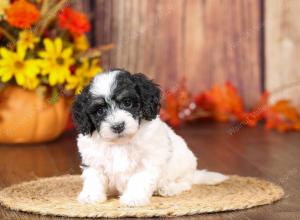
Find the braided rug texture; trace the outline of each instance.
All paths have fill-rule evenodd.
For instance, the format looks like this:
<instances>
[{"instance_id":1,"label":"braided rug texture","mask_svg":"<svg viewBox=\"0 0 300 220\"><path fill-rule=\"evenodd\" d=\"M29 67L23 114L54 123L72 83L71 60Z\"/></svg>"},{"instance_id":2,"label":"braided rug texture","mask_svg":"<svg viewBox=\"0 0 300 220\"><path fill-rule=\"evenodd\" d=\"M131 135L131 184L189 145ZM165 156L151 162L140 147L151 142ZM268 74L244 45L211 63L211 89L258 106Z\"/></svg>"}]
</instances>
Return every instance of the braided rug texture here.
<instances>
[{"instance_id":1,"label":"braided rug texture","mask_svg":"<svg viewBox=\"0 0 300 220\"><path fill-rule=\"evenodd\" d=\"M121 206L117 198L109 198L105 203L87 204L81 204L75 200L82 187L82 181L79 175L69 175L65 176L46 178L23 183L6 188L0 191L0 204L12 210L34 213L44 215L48 215L72 217L105 217L109 218L126 217L152 217L156 216L165 217L189 215L244 209L272 203L283 197L284 193L282 188L270 182L250 177L230 176L230 178L221 184L213 186L203 185L194 185L191 190L174 197L160 197L156 196L152 197L150 205L142 207L127 207Z\"/></svg>"}]
</instances>

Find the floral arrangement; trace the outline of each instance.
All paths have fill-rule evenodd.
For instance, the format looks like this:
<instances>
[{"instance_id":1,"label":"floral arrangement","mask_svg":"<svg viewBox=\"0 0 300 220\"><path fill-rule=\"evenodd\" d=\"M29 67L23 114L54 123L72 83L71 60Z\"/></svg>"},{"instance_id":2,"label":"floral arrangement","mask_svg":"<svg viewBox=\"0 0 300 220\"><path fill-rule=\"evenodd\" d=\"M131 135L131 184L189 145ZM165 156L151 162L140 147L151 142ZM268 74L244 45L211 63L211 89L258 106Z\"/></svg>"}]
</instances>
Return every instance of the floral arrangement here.
<instances>
[{"instance_id":1,"label":"floral arrangement","mask_svg":"<svg viewBox=\"0 0 300 220\"><path fill-rule=\"evenodd\" d=\"M294 106L287 100L280 100L273 104L269 104L269 99L273 92L264 92L261 96L257 104L251 110L246 110L242 99L238 93L238 90L228 81L224 86L214 85L211 89L192 96L186 88L184 80L182 82L174 91L166 91L164 98L163 107L161 111L161 117L173 126L177 127L186 122L199 119L211 119L220 122L226 122L230 121L236 124L228 133L232 134L236 133L241 127L248 126L252 127L257 125L261 121L265 123L265 128L269 130L274 129L280 132L293 131L300 131L300 114L295 106Z\"/></svg>"},{"instance_id":2,"label":"floral arrangement","mask_svg":"<svg viewBox=\"0 0 300 220\"><path fill-rule=\"evenodd\" d=\"M102 71L99 61L102 49L91 49L85 34L89 31L91 27L86 15L80 12L75 10L69 5L67 0L0 0L0 7L0 83L3 85L10 85L14 84L29 90L44 91L51 91L53 95L63 91L70 95L80 92L83 86L87 85L93 76Z\"/></svg>"}]
</instances>

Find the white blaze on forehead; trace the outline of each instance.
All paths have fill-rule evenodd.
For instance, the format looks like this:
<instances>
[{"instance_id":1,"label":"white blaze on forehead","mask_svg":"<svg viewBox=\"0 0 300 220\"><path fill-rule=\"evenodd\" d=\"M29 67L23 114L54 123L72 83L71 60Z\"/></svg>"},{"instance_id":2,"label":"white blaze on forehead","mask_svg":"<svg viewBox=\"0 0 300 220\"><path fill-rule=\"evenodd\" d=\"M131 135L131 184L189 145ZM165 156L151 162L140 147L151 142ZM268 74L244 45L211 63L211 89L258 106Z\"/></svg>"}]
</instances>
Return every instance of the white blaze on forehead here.
<instances>
[{"instance_id":1,"label":"white blaze on forehead","mask_svg":"<svg viewBox=\"0 0 300 220\"><path fill-rule=\"evenodd\" d=\"M118 75L119 71L114 71L110 72L102 73L95 77L92 83L90 90L91 93L96 96L100 96L109 97L111 93L113 88L112 87L115 81L115 77Z\"/></svg>"}]
</instances>

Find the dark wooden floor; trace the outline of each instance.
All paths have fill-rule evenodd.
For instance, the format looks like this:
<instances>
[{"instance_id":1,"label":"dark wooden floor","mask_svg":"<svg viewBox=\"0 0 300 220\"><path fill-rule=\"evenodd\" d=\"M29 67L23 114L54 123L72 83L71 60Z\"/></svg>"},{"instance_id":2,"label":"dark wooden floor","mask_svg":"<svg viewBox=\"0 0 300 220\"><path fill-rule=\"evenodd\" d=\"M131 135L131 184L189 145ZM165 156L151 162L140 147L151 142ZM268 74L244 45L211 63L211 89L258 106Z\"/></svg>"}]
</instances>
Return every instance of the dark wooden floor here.
<instances>
[{"instance_id":1,"label":"dark wooden floor","mask_svg":"<svg viewBox=\"0 0 300 220\"><path fill-rule=\"evenodd\" d=\"M177 131L187 140L192 149L199 158L199 167L228 174L236 174L246 176L251 176L263 178L274 182L280 185L285 189L286 195L284 199L274 204L251 209L248 210L213 214L185 217L185 219L207 219L211 220L228 219L236 219L240 220L259 219L266 220L287 219L289 220L300 219L300 133L292 133L282 134L274 132L266 132L262 127L256 128L242 128L235 130L235 134L230 134L232 130L232 125L224 124L216 124L202 123L200 124L192 124L184 127ZM75 138L75 133L70 132L65 134L59 139L53 142L45 144L20 146L12 146L4 145L0 146L0 188L24 181L34 179L39 177L54 176L65 174L76 174L80 172L79 165L79 157L76 149ZM0 219L65 219L67 218L45 217L10 211L0 207Z\"/></svg>"}]
</instances>

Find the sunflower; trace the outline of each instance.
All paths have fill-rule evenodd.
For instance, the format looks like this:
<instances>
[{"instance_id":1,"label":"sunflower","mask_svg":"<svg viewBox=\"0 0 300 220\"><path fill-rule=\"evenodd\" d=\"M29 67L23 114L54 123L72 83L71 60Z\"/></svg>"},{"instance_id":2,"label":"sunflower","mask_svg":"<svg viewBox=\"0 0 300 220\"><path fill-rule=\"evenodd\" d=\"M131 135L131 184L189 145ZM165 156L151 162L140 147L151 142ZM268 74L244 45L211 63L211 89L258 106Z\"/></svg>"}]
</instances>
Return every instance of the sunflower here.
<instances>
[{"instance_id":1,"label":"sunflower","mask_svg":"<svg viewBox=\"0 0 300 220\"><path fill-rule=\"evenodd\" d=\"M5 15L5 10L9 7L10 3L10 1L8 0L1 0L0 3L0 21L2 20Z\"/></svg>"},{"instance_id":2,"label":"sunflower","mask_svg":"<svg viewBox=\"0 0 300 220\"><path fill-rule=\"evenodd\" d=\"M25 58L26 54L26 50L25 49L21 47L17 47L17 51L15 52L11 51L6 48L1 48L0 51L1 56L0 63L0 73L1 81L3 82L7 82L13 78L14 76L18 85L23 86L27 88L29 87L33 88L35 86L31 86L27 83L32 79L36 77L36 76L39 72L39 68L36 60L30 59L26 60Z\"/></svg>"},{"instance_id":3,"label":"sunflower","mask_svg":"<svg viewBox=\"0 0 300 220\"><path fill-rule=\"evenodd\" d=\"M24 29L29 28L40 19L40 13L38 10L35 5L25 0L15 0L6 11L7 19L8 23L13 26L19 28Z\"/></svg>"},{"instance_id":4,"label":"sunflower","mask_svg":"<svg viewBox=\"0 0 300 220\"><path fill-rule=\"evenodd\" d=\"M66 89L71 90L75 89L75 93L77 94L80 93L83 87L89 84L90 80L98 73L102 72L102 70L97 59L93 59L90 63L86 58L82 63L75 71L75 75L68 77L67 82Z\"/></svg>"},{"instance_id":5,"label":"sunflower","mask_svg":"<svg viewBox=\"0 0 300 220\"><path fill-rule=\"evenodd\" d=\"M18 43L17 41L18 46L22 47L26 50L27 48L34 49L35 44L39 42L40 39L34 35L32 31L22 31L24 32L20 32L19 37Z\"/></svg>"},{"instance_id":6,"label":"sunflower","mask_svg":"<svg viewBox=\"0 0 300 220\"><path fill-rule=\"evenodd\" d=\"M63 49L63 45L62 40L61 38L57 38L53 41L48 38L47 37L44 41L45 51L43 51L39 52L39 56L43 59L40 60L40 65L42 69L42 74L47 75L48 73L49 77L49 84L52 86L57 84L61 84L65 82L66 78L70 76L70 67L75 61L72 57L73 50L70 48Z\"/></svg>"}]
</instances>

